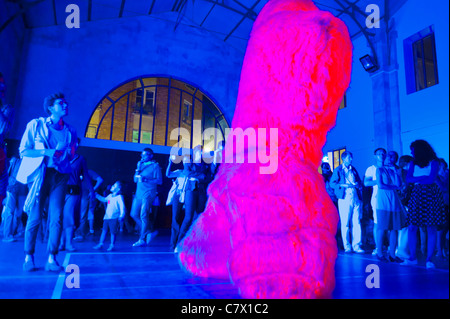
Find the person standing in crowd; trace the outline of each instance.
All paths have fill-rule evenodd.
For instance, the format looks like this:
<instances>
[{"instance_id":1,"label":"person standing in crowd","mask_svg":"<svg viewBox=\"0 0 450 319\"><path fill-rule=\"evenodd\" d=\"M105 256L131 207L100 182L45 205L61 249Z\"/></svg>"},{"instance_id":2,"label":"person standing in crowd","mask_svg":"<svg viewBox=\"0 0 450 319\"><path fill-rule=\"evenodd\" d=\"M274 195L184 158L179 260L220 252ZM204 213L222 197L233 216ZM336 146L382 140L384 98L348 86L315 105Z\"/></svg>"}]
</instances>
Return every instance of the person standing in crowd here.
<instances>
[{"instance_id":1,"label":"person standing in crowd","mask_svg":"<svg viewBox=\"0 0 450 319\"><path fill-rule=\"evenodd\" d=\"M342 159L343 163L335 169L330 180L330 184L333 188L338 199L338 208L340 217L342 238L345 252L351 252L352 250L357 253L364 253L364 251L361 247L362 240L361 235L361 225L360 221L362 213L362 197L361 193L362 185L361 180L357 171L351 164L353 159L352 153L348 151L342 152Z\"/></svg>"},{"instance_id":2,"label":"person standing in crowd","mask_svg":"<svg viewBox=\"0 0 450 319\"><path fill-rule=\"evenodd\" d=\"M377 224L376 239L375 241L377 246L377 258L381 261L402 262L404 261L395 255L398 241L398 232L405 227L405 217L401 202L397 192L401 185L401 179L396 168L392 165L384 165L380 155L380 162L376 169L377 194L375 199L376 203ZM385 231L389 231L389 249L388 258L385 257L382 252L382 242ZM387 155L384 151L383 156Z\"/></svg>"},{"instance_id":3,"label":"person standing in crowd","mask_svg":"<svg viewBox=\"0 0 450 319\"><path fill-rule=\"evenodd\" d=\"M93 170L88 170L87 172L83 172L82 179L81 193L80 216L80 225L76 232L77 236L73 239L76 241L83 241L88 234L92 236L94 235L94 213L96 204L95 199L95 193L103 182L103 178ZM89 192L93 188L94 193ZM94 183L95 181L95 185L91 185Z\"/></svg>"},{"instance_id":4,"label":"person standing in crowd","mask_svg":"<svg viewBox=\"0 0 450 319\"><path fill-rule=\"evenodd\" d=\"M140 237L138 241L133 244L133 247L140 247L150 243L155 226L155 219L152 213L152 205L157 195L157 185L162 185L162 173L159 164L153 160L154 155L152 149L146 147L141 154L141 159L137 164L137 168L134 177L134 182L137 184L135 197L132 204L131 215L140 229Z\"/></svg>"},{"instance_id":5,"label":"person standing in crowd","mask_svg":"<svg viewBox=\"0 0 450 319\"><path fill-rule=\"evenodd\" d=\"M335 194L333 189L330 184L330 181L332 174L331 168L329 164L330 163L324 162L321 165L322 174L325 184L326 190L330 198L333 202L335 205L337 209L338 207L338 199Z\"/></svg>"},{"instance_id":6,"label":"person standing in crowd","mask_svg":"<svg viewBox=\"0 0 450 319\"><path fill-rule=\"evenodd\" d=\"M193 206L192 210L193 212L193 218L190 223L191 224L205 210L207 199L207 189L209 184L212 180L212 169L210 165L205 163L203 159L203 148L200 144L193 148L193 173L188 182L186 190L189 191L193 188L192 195L194 197L192 202ZM185 234L191 226L185 225L186 229L182 228L182 232Z\"/></svg>"},{"instance_id":7,"label":"person standing in crowd","mask_svg":"<svg viewBox=\"0 0 450 319\"><path fill-rule=\"evenodd\" d=\"M182 212L185 196L185 189L188 177L190 172L189 169L190 159L187 155L182 157L183 169L179 169L171 172L172 163L176 160L177 156L175 155L170 155L168 165L166 169L166 177L171 179L175 179L174 184L175 190L170 204L172 205L172 212L171 233L170 246L171 250L175 250L179 240L180 230L183 220L184 215Z\"/></svg>"},{"instance_id":8,"label":"person standing in crowd","mask_svg":"<svg viewBox=\"0 0 450 319\"><path fill-rule=\"evenodd\" d=\"M438 227L437 248L437 257L443 258L446 257L446 250L448 254L448 245L446 248L446 235L448 235L449 227L449 175L448 164L443 158L439 158L439 169L436 182L440 188L444 198L444 206L446 218L444 223Z\"/></svg>"},{"instance_id":9,"label":"person standing in crowd","mask_svg":"<svg viewBox=\"0 0 450 319\"><path fill-rule=\"evenodd\" d=\"M376 202L378 188L378 185L376 179L376 171L377 167L383 166L386 158L386 150L383 148L377 148L374 152L375 164L367 168L365 173L364 180L364 185L367 187L372 187L371 205L373 214L373 220L374 224L373 229L373 235L375 242L376 247L372 255L378 255L376 256L382 255L382 251L378 252L378 247L383 247L382 243L376 243L377 237L377 225Z\"/></svg>"},{"instance_id":10,"label":"person standing in crowd","mask_svg":"<svg viewBox=\"0 0 450 319\"><path fill-rule=\"evenodd\" d=\"M330 181L332 174L331 168L329 164L330 163L324 162L322 163L321 164L321 169L322 173L321 173L325 183L325 187L328 195L333 202L336 208L337 210L338 208L338 199L334 192L334 189L330 186ZM336 239L338 244L339 249L343 249L343 242L341 237L340 224L340 220L338 226L338 227L336 235Z\"/></svg>"},{"instance_id":11,"label":"person standing in crowd","mask_svg":"<svg viewBox=\"0 0 450 319\"><path fill-rule=\"evenodd\" d=\"M399 166L397 165L398 159L399 161L399 156L397 152L395 151L389 151L387 154L385 162L386 162L385 165L388 166L393 166L399 173Z\"/></svg>"},{"instance_id":12,"label":"person standing in crowd","mask_svg":"<svg viewBox=\"0 0 450 319\"><path fill-rule=\"evenodd\" d=\"M80 141L77 137L77 142L72 147L70 164L71 166L71 172L69 178L65 200L63 216L63 233L61 237L61 242L59 250L63 250L74 251L75 249L72 242L75 228L78 226L80 217L80 207L82 192L82 176L86 176L88 180L89 190L91 198L95 196L94 191L88 172L87 163L84 157L77 152Z\"/></svg>"},{"instance_id":13,"label":"person standing in crowd","mask_svg":"<svg viewBox=\"0 0 450 319\"><path fill-rule=\"evenodd\" d=\"M12 106L6 103L6 85L2 74L0 71L0 205L6 196L8 183L7 163L6 148L4 140L12 125L14 117L14 110Z\"/></svg>"},{"instance_id":14,"label":"person standing in crowd","mask_svg":"<svg viewBox=\"0 0 450 319\"><path fill-rule=\"evenodd\" d=\"M102 249L105 241L109 229L111 238L111 242L109 247L106 251L112 251L115 246L117 232L119 231L119 223L125 216L126 207L125 206L123 197L121 194L122 185L120 181L116 181L111 187L111 192L108 196L104 197L98 194L94 194L98 200L107 204L103 221L103 227L99 242L100 243L93 248L96 249Z\"/></svg>"},{"instance_id":15,"label":"person standing in crowd","mask_svg":"<svg viewBox=\"0 0 450 319\"><path fill-rule=\"evenodd\" d=\"M171 166L172 162L169 157L169 164L166 170L166 176L169 178L177 178L178 182L184 184L180 187L180 191L174 198L174 202L172 205L173 212L172 229L171 248L175 251L177 245L185 236L195 219L204 211L206 203L206 191L208 183L208 166L202 161L202 150L201 146L197 146L193 149L192 156L193 161L187 156L183 157L183 170L177 170L171 173ZM181 209L184 201L185 209L184 218L182 218ZM180 200L180 197L185 198Z\"/></svg>"},{"instance_id":16,"label":"person standing in crowd","mask_svg":"<svg viewBox=\"0 0 450 319\"><path fill-rule=\"evenodd\" d=\"M73 127L64 122L63 118L68 115L68 104L62 92L46 96L44 103L44 109L49 116L31 120L27 125L21 140L19 149L22 160L17 176L18 181L29 185L29 190L23 210L28 213L28 218L25 231L24 245L26 257L23 266L24 271L32 271L36 269L34 262L34 255L37 235L46 199L48 199L49 238L47 247L48 255L45 270L59 272L62 268L56 260L60 239L66 187L71 170L70 161L70 152L77 139L76 131Z\"/></svg>"},{"instance_id":17,"label":"person standing in crowd","mask_svg":"<svg viewBox=\"0 0 450 319\"><path fill-rule=\"evenodd\" d=\"M214 152L213 157L213 161L211 164L211 180L214 180L215 176L216 175L223 160L223 154L225 146L225 140L224 142L223 140L218 143L218 147Z\"/></svg>"},{"instance_id":18,"label":"person standing in crowd","mask_svg":"<svg viewBox=\"0 0 450 319\"><path fill-rule=\"evenodd\" d=\"M23 205L27 192L26 186L15 179L22 160L16 155L11 158L8 170L8 174L9 178L8 181L7 194L3 205L2 218L4 235L3 242L13 242L17 240L14 237L16 231L24 231L19 227L23 227L22 222Z\"/></svg>"},{"instance_id":19,"label":"person standing in crowd","mask_svg":"<svg viewBox=\"0 0 450 319\"><path fill-rule=\"evenodd\" d=\"M417 233L418 227L426 227L428 236L427 241L427 247L426 268L435 268L432 258L436 247L437 231L437 227L445 223L444 197L436 181L439 169L439 162L435 152L429 143L423 140L416 140L410 144L411 153L413 158L406 177L406 181L414 184L408 204L408 216L407 220L409 225L408 238L410 249L410 258L405 260L403 264L408 265L418 264L416 256Z\"/></svg>"},{"instance_id":20,"label":"person standing in crowd","mask_svg":"<svg viewBox=\"0 0 450 319\"><path fill-rule=\"evenodd\" d=\"M406 182L406 177L409 166L413 159L411 155L404 155L399 158L399 163L401 182L401 186L399 192L400 200L405 211L407 213L408 209L407 204L409 200L413 184ZM404 227L403 229L399 231L398 245L398 249L396 255L400 258L404 260L410 257L408 241L408 227Z\"/></svg>"}]
</instances>

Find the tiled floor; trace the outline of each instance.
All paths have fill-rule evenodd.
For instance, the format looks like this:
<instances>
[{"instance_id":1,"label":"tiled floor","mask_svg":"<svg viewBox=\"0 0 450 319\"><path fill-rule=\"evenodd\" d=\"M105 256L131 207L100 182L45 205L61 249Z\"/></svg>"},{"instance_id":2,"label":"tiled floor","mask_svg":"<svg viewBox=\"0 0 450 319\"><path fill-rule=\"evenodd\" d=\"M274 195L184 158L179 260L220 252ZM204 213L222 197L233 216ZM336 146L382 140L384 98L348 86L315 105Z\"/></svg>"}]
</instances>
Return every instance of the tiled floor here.
<instances>
[{"instance_id":1,"label":"tiled floor","mask_svg":"<svg viewBox=\"0 0 450 319\"><path fill-rule=\"evenodd\" d=\"M74 270L57 274L45 272L43 268L45 261L45 244L39 243L36 250L35 261L38 271L30 273L22 272L23 252L23 239L13 243L0 243L0 298L49 299L164 299L239 299L238 290L227 280L194 278L181 270L174 254L168 250L169 237L167 231L161 231L149 247L134 248L130 245L136 240L136 236L120 235L114 252L97 251L91 248L96 244L92 239L81 243L76 243L77 251L72 253L60 252L58 259L63 266L74 265L79 271L79 283L75 279ZM437 262L438 269L428 270L420 262L418 266L403 266L392 263L378 263L374 257L369 254L360 255L340 253L336 262L336 287L332 297L336 299L417 299L449 299L449 281L448 260L441 260ZM366 281L376 283L374 277L379 274L379 288L367 288Z\"/></svg>"}]
</instances>

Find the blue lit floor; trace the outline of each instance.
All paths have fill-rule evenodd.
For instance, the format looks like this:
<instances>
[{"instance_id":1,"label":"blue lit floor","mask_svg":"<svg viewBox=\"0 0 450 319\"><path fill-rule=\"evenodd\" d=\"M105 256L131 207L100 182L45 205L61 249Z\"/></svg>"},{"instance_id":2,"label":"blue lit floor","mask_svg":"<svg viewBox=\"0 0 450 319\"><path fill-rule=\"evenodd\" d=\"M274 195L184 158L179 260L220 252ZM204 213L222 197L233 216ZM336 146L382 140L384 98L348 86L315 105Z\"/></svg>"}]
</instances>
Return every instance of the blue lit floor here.
<instances>
[{"instance_id":1,"label":"blue lit floor","mask_svg":"<svg viewBox=\"0 0 450 319\"><path fill-rule=\"evenodd\" d=\"M23 254L23 238L13 243L0 243L0 298L63 299L144 299L239 299L237 289L227 280L193 278L181 270L173 253L168 250L169 237L167 231L162 231L154 240L150 246L143 248L134 248L130 245L138 238L134 235L119 235L115 252L97 251L91 248L97 243L92 240L76 243L77 251L71 253L61 252L58 256L59 262L64 265L74 264L78 266L80 273L80 287L69 289L66 285L66 279L70 273L49 273L43 270L45 262L45 244L39 243L36 248L35 263L39 270L31 273L22 272ZM438 269L427 270L421 262L418 266L403 266L391 263L377 263L375 258L368 254L362 255L340 253L336 263L336 287L333 295L334 299L389 299L394 298L449 299L449 282L448 259L436 262ZM380 288L366 288L366 278L371 274L365 270L368 264L377 264L379 268ZM105 246L109 245L108 239Z\"/></svg>"}]
</instances>

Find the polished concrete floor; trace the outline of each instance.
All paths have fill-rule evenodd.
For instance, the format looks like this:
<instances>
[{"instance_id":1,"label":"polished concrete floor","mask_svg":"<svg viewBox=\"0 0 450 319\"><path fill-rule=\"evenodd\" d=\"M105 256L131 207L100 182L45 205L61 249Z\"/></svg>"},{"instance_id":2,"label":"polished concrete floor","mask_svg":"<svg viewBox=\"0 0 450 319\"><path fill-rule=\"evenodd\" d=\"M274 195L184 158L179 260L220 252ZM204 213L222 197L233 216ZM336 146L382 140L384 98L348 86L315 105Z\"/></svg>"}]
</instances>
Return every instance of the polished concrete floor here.
<instances>
[{"instance_id":1,"label":"polished concrete floor","mask_svg":"<svg viewBox=\"0 0 450 319\"><path fill-rule=\"evenodd\" d=\"M205 279L193 277L181 270L175 256L169 249L169 236L167 230L162 230L148 247L134 248L130 245L137 239L136 235L118 235L115 252L97 251L92 248L98 239L98 235L86 241L75 243L77 252L60 252L58 259L63 266L68 266L67 272L51 273L44 271L46 244L39 242L36 249L35 263L39 270L27 274L22 271L23 256L23 238L13 243L0 242L0 299L172 299L239 299L238 290L227 280ZM422 259L417 266L404 266L394 263L380 263L370 254L348 254L340 253L336 262L336 287L333 294L333 299L449 299L449 268L448 259L436 260L437 269L427 270ZM109 237L105 246L109 246Z\"/></svg>"}]
</instances>

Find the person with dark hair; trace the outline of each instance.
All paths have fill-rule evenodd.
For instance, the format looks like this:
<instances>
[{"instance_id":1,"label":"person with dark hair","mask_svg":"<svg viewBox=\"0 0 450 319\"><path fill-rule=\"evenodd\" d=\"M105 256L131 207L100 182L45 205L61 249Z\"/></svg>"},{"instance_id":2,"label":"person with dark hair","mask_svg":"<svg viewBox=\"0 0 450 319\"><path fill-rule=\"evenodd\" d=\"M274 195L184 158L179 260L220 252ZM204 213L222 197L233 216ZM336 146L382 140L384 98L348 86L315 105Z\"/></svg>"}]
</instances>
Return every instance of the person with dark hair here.
<instances>
[{"instance_id":1,"label":"person with dark hair","mask_svg":"<svg viewBox=\"0 0 450 319\"><path fill-rule=\"evenodd\" d=\"M192 159L187 156L183 157L183 170L171 171L172 160L169 156L169 163L166 172L166 177L171 178L177 178L179 189L173 200L172 207L173 215L172 222L171 247L176 253L176 245L182 241L195 219L204 211L206 202L206 193L208 168L202 160L202 146L195 146L192 152ZM184 202L185 212L183 218L181 211Z\"/></svg>"},{"instance_id":2,"label":"person with dark hair","mask_svg":"<svg viewBox=\"0 0 450 319\"><path fill-rule=\"evenodd\" d=\"M106 250L111 252L114 248L116 240L116 235L119 229L119 223L125 216L126 207L125 206L123 196L121 195L122 185L121 181L116 181L111 187L111 192L108 196L104 197L96 193L95 195L98 200L107 204L103 221L103 227L99 242L100 243L93 248L96 249L102 249L109 229L111 238L110 247Z\"/></svg>"},{"instance_id":3,"label":"person with dark hair","mask_svg":"<svg viewBox=\"0 0 450 319\"><path fill-rule=\"evenodd\" d=\"M333 189L330 185L330 181L332 174L331 168L329 164L330 163L324 162L321 164L322 176L323 177L325 184L326 190L330 198L333 202L335 205L337 209L338 207L338 199L335 194Z\"/></svg>"},{"instance_id":4,"label":"person with dark hair","mask_svg":"<svg viewBox=\"0 0 450 319\"><path fill-rule=\"evenodd\" d=\"M443 158L439 158L439 169L436 181L442 192L444 197L444 205L446 218L445 219L445 223L438 227L437 248L437 257L443 258L447 255L448 257L448 245L446 248L446 234L448 237L449 225L449 175L448 164Z\"/></svg>"},{"instance_id":5,"label":"person with dark hair","mask_svg":"<svg viewBox=\"0 0 450 319\"><path fill-rule=\"evenodd\" d=\"M2 74L0 71L0 204L6 196L8 182L7 165L7 161L6 150L4 140L12 125L14 117L14 111L13 107L5 102L6 92L6 87L4 79Z\"/></svg>"},{"instance_id":6,"label":"person with dark hair","mask_svg":"<svg viewBox=\"0 0 450 319\"><path fill-rule=\"evenodd\" d=\"M21 140L19 150L22 161L16 178L20 183L28 184L29 190L23 210L28 214L24 240L25 260L23 267L24 271L31 271L36 269L34 262L34 255L37 235L46 201L48 198L48 208L49 236L47 248L49 256L44 270L58 272L63 269L57 262L56 258L60 241L66 187L71 170L70 161L70 152L77 139L77 134L73 127L64 122L63 118L68 115L68 104L63 94L57 93L46 97L44 101L44 108L49 116L47 118L41 117L30 121L27 125Z\"/></svg>"},{"instance_id":7,"label":"person with dark hair","mask_svg":"<svg viewBox=\"0 0 450 319\"><path fill-rule=\"evenodd\" d=\"M377 229L376 233L377 257L380 261L403 262L403 260L396 256L396 250L398 242L398 232L405 227L405 217L401 202L397 192L401 185L401 179L396 168L392 165L385 165L381 162L379 166L376 167L376 181L378 188L376 199ZM383 255L382 248L382 244L383 236L385 231L389 231L389 246L388 259Z\"/></svg>"},{"instance_id":8,"label":"person with dark hair","mask_svg":"<svg viewBox=\"0 0 450 319\"><path fill-rule=\"evenodd\" d=\"M149 243L154 235L156 218L152 211L152 205L158 195L157 186L162 184L162 173L159 164L153 160L153 150L149 148L145 148L141 154L141 159L137 164L137 169L135 170L134 181L137 184L135 197L132 204L131 215L140 229L140 236L138 241L133 244L133 247L137 247L144 246Z\"/></svg>"},{"instance_id":9,"label":"person with dark hair","mask_svg":"<svg viewBox=\"0 0 450 319\"><path fill-rule=\"evenodd\" d=\"M86 176L88 180L89 190L92 199L95 196L94 191L88 172L87 163L84 157L77 152L80 141L77 137L77 142L72 146L71 153L71 161L70 159L71 171L67 187L67 192L65 198L63 217L63 233L61 237L61 242L59 250L75 251L72 241L75 229L79 225L80 215L80 210L82 191L82 176Z\"/></svg>"},{"instance_id":10,"label":"person with dark hair","mask_svg":"<svg viewBox=\"0 0 450 319\"><path fill-rule=\"evenodd\" d=\"M384 163L388 166L392 166L396 168L398 171L399 167L397 164L398 160L399 160L399 156L397 152L395 151L389 151L387 154L386 159L386 163Z\"/></svg>"},{"instance_id":11,"label":"person with dark hair","mask_svg":"<svg viewBox=\"0 0 450 319\"><path fill-rule=\"evenodd\" d=\"M437 237L437 227L445 222L444 199L442 192L436 182L439 168L439 163L435 152L429 143L423 140L417 140L411 143L410 147L413 160L408 170L406 178L406 182L414 184L408 204L408 214L407 218L409 226L408 234L408 238L410 250L410 258L404 261L404 265L417 264L416 254L417 234L418 227L426 227L428 236L427 241L427 247L426 268L435 268L432 258L435 250Z\"/></svg>"},{"instance_id":12,"label":"person with dark hair","mask_svg":"<svg viewBox=\"0 0 450 319\"><path fill-rule=\"evenodd\" d=\"M376 247L372 254L377 256L379 259L383 257L382 246L382 237L381 242L377 242L377 224L376 201L378 189L378 185L376 179L376 172L377 168L383 166L385 161L387 152L384 148L377 148L374 152L375 164L368 167L366 170L364 178L364 185L367 187L372 187L372 194L370 203L372 208L373 216L373 224L374 222L373 231L373 235Z\"/></svg>"},{"instance_id":13,"label":"person with dark hair","mask_svg":"<svg viewBox=\"0 0 450 319\"><path fill-rule=\"evenodd\" d=\"M3 238L3 242L12 242L17 240L14 237L16 231L24 231L19 227L23 227L22 222L23 205L27 192L26 186L21 183L17 182L16 177L21 160L16 154L10 160L8 171L8 177L9 175L6 197L3 202L2 220L4 237Z\"/></svg>"},{"instance_id":14,"label":"person with dark hair","mask_svg":"<svg viewBox=\"0 0 450 319\"><path fill-rule=\"evenodd\" d=\"M362 216L362 196L361 192L362 186L362 182L356 169L351 165L353 157L351 152L345 150L341 156L343 163L334 170L330 180L330 184L333 188L338 199L338 208L340 217L342 238L345 252L351 252L352 250L357 253L364 253L364 251L361 247L362 242L361 233L361 224L360 220ZM350 230L351 228L351 238L350 240Z\"/></svg>"},{"instance_id":15,"label":"person with dark hair","mask_svg":"<svg viewBox=\"0 0 450 319\"><path fill-rule=\"evenodd\" d=\"M401 182L401 186L399 192L400 200L406 212L408 210L407 206L413 186L412 182L407 184L406 179L407 172L412 161L413 157L409 155L404 155L399 158L398 164L400 171ZM409 259L410 255L409 251L408 238L408 227L404 227L403 229L399 231L398 245L397 256L402 259Z\"/></svg>"},{"instance_id":16,"label":"person with dark hair","mask_svg":"<svg viewBox=\"0 0 450 319\"><path fill-rule=\"evenodd\" d=\"M82 179L81 193L80 212L80 225L76 232L77 236L73 239L76 241L83 241L88 234L92 236L94 235L94 213L96 204L95 201L95 191L101 186L103 182L103 178L99 174L94 171L89 169L87 172L83 172ZM89 192L93 187L94 193Z\"/></svg>"},{"instance_id":17,"label":"person with dark hair","mask_svg":"<svg viewBox=\"0 0 450 319\"><path fill-rule=\"evenodd\" d=\"M225 148L225 140L224 142L223 140L218 143L218 147L214 152L213 158L213 162L211 164L211 180L213 180L218 171L220 166L223 161L223 152Z\"/></svg>"}]
</instances>

